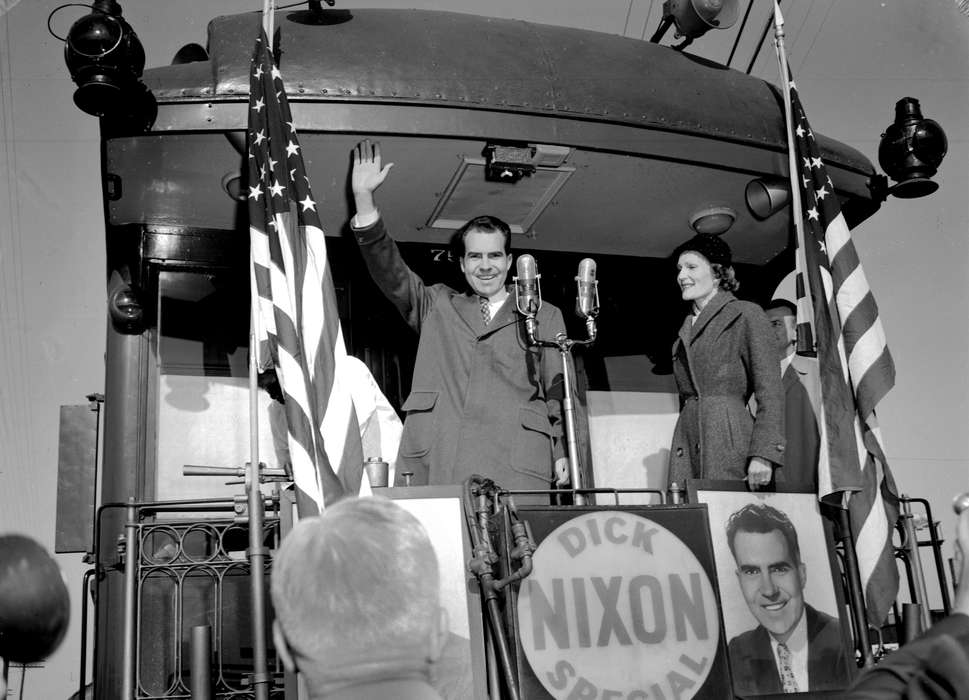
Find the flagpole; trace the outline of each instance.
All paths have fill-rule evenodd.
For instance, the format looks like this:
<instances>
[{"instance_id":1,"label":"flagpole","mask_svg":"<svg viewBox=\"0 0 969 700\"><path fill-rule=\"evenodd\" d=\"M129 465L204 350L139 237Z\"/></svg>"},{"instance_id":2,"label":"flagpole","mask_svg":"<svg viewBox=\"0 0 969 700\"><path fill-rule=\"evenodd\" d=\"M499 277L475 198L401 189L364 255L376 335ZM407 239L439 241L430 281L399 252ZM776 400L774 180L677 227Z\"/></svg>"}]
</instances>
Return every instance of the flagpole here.
<instances>
[{"instance_id":1,"label":"flagpole","mask_svg":"<svg viewBox=\"0 0 969 700\"><path fill-rule=\"evenodd\" d=\"M779 4L774 1L775 48L779 65L785 115L785 127L787 139L792 208L796 237L795 267L804 284L806 280L805 236L803 220L803 206L801 198L801 184L798 180L798 174L791 92L790 75L784 41L784 23ZM848 509L850 495L849 491L842 491L840 504L835 505L838 529L842 546L845 575L847 581L848 595L856 637L856 645L866 667L875 665L869 634L867 610ZM814 320L814 301L809 291L797 299L798 305L805 304L808 308L801 311L810 319ZM825 440L823 401L819 417L822 440Z\"/></svg>"},{"instance_id":2,"label":"flagpole","mask_svg":"<svg viewBox=\"0 0 969 700\"><path fill-rule=\"evenodd\" d=\"M269 49L271 54L272 49L275 9L276 11L275 0L263 0L263 27L270 44Z\"/></svg>"},{"instance_id":3,"label":"flagpole","mask_svg":"<svg viewBox=\"0 0 969 700\"><path fill-rule=\"evenodd\" d=\"M798 173L793 124L790 76L784 41L784 22L779 5L775 0L774 8L775 48L779 64L785 115L785 128L787 137L792 213L796 234L795 269L805 281L805 238L803 220L803 207ZM808 308L801 313L813 320L814 316L813 299L809 293L797 299L797 304L806 304ZM799 317L796 322L801 322Z\"/></svg>"},{"instance_id":4,"label":"flagpole","mask_svg":"<svg viewBox=\"0 0 969 700\"><path fill-rule=\"evenodd\" d=\"M267 643L265 588L265 577L266 549L264 545L264 502L261 486L259 447L258 394L256 331L258 295L253 281L254 275L250 271L251 279L250 301L251 311L249 351L250 458L246 475L246 492L248 503L250 589L252 601L251 606L251 627L253 639L253 671L252 682L256 700L268 700Z\"/></svg>"},{"instance_id":5,"label":"flagpole","mask_svg":"<svg viewBox=\"0 0 969 700\"><path fill-rule=\"evenodd\" d=\"M264 529L264 503L261 486L259 447L258 392L258 366L259 360L257 356L258 297L250 245L250 306L249 371L250 457L246 477L246 492L248 503L249 550L248 554L251 602L251 626L253 651L253 669L251 681L255 700L268 700L270 679L268 675L265 578L266 556ZM271 23L274 12L274 0L264 0L264 26L268 15Z\"/></svg>"}]
</instances>

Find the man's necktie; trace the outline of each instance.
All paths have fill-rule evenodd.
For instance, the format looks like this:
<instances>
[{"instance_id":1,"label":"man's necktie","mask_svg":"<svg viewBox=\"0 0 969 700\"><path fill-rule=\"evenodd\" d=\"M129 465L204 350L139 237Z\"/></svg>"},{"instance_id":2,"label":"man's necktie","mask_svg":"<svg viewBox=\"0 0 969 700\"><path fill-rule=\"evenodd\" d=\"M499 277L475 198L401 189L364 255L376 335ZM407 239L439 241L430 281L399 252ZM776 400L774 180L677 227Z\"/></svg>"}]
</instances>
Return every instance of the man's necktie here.
<instances>
[{"instance_id":1,"label":"man's necktie","mask_svg":"<svg viewBox=\"0 0 969 700\"><path fill-rule=\"evenodd\" d=\"M488 299L482 296L483 297L479 297L480 307L482 318L486 327L490 323L491 317L491 313L490 304Z\"/></svg>"},{"instance_id":2,"label":"man's necktie","mask_svg":"<svg viewBox=\"0 0 969 700\"><path fill-rule=\"evenodd\" d=\"M783 643L779 643L778 646L779 671L784 693L795 693L799 691L792 667L792 656L788 647Z\"/></svg>"}]
</instances>

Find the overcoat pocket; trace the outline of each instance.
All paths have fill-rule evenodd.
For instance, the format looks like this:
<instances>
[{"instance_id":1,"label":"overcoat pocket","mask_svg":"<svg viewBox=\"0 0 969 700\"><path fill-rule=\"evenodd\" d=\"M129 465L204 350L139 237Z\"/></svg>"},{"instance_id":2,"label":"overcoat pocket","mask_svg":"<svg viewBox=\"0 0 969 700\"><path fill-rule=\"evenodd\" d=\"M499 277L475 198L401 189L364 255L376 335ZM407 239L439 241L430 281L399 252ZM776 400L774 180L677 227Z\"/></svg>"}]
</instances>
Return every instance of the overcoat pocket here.
<instances>
[{"instance_id":1,"label":"overcoat pocket","mask_svg":"<svg viewBox=\"0 0 969 700\"><path fill-rule=\"evenodd\" d=\"M519 411L520 430L513 441L510 467L515 471L539 478L548 484L551 480L552 429L548 416L528 407L521 407Z\"/></svg>"}]
</instances>

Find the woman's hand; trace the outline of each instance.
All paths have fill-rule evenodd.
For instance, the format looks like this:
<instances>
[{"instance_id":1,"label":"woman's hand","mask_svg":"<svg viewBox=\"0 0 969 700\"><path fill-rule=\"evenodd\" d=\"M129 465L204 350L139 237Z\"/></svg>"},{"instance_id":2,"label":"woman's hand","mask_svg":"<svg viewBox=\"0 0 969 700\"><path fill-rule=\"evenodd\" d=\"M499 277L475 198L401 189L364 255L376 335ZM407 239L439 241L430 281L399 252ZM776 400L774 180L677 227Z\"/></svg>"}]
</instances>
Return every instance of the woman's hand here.
<instances>
[{"instance_id":1,"label":"woman's hand","mask_svg":"<svg viewBox=\"0 0 969 700\"><path fill-rule=\"evenodd\" d=\"M748 464L746 480L751 490L767 487L770 482L772 475L772 467L770 462L760 457L751 457Z\"/></svg>"}]
</instances>

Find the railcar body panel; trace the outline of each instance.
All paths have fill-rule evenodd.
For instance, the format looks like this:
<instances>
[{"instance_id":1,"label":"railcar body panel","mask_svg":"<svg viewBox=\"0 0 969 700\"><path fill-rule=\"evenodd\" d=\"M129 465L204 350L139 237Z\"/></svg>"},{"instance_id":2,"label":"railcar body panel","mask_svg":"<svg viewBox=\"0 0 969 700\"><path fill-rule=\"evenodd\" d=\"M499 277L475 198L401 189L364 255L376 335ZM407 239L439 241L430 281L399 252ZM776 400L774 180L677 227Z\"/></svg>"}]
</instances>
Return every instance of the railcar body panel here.
<instances>
[{"instance_id":1,"label":"railcar body panel","mask_svg":"<svg viewBox=\"0 0 969 700\"><path fill-rule=\"evenodd\" d=\"M598 260L602 308L596 349L580 358L580 404L599 422L591 459L655 487L665 478L665 448L675 415L669 349L683 313L668 256L691 233L690 220L707 208L729 208L736 218L724 237L732 247L746 298L765 301L790 266L790 210L785 205L761 221L749 210L744 193L751 180L784 181L788 172L783 110L777 89L761 80L670 48L602 33L453 13L407 10L329 10L318 16L302 10L276 13L274 42L307 169L324 226L348 351L365 360L391 402L398 408L408 392L416 340L369 279L346 227L351 211L348 183L351 147L362 138L376 139L395 168L378 193L378 204L413 269L431 281L455 281L455 269L443 253L457 224L478 213L496 214L513 224L515 248L533 252L541 265L543 293L571 316L576 264L584 256ZM248 318L248 223L244 196L250 59L260 25L259 12L215 18L209 26L208 60L148 69L143 78L157 103L157 116L145 132L102 121L108 294L131 285L144 305L145 326L136 331L108 325L103 503L205 496L230 497L240 489L218 478L184 479L180 468L187 463L236 466L245 459L249 430L244 428ZM97 649L98 698L117 698L122 650L118 634L124 604L117 548L125 517L115 509L102 522ZM875 171L868 159L848 145L817 135L849 226L865 219L879 208L867 185ZM537 171L512 183L486 179L489 145L535 148ZM177 625L168 619L165 639L179 644ZM585 331L581 320L567 319L578 338ZM175 678L159 671L152 678L162 685ZM204 619L204 599L192 608Z\"/></svg>"}]
</instances>

